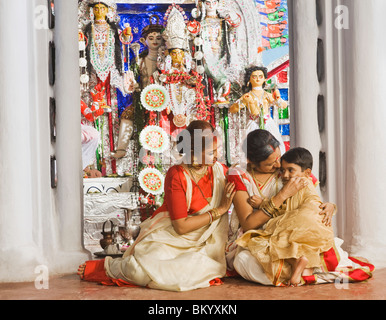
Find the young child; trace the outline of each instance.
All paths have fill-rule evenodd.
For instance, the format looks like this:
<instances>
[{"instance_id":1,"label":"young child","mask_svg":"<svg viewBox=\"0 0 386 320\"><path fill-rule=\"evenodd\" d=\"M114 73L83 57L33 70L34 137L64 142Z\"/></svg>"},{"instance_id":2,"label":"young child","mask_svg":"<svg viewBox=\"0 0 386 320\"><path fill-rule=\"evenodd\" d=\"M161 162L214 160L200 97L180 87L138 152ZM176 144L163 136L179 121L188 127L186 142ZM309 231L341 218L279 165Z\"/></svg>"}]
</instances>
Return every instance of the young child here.
<instances>
[{"instance_id":1,"label":"young child","mask_svg":"<svg viewBox=\"0 0 386 320\"><path fill-rule=\"evenodd\" d=\"M327 251L333 247L334 239L332 227L322 223L323 218L319 215L321 200L314 186L311 176L313 161L311 153L303 148L294 148L285 153L281 159L281 176L284 186L292 178L299 178L305 181L305 187L289 198L285 202L277 211L274 218L267 223L264 230L256 230L251 233L245 233L245 238L238 243L242 246L246 246L262 265L268 277L277 285L281 282L287 281L287 285L295 286L299 284L302 276L309 276L313 274L313 268L321 266L320 254ZM250 202L253 207L257 207L262 201L255 197ZM262 251L263 243L269 248ZM279 275L278 270L281 270Z\"/></svg>"}]
</instances>

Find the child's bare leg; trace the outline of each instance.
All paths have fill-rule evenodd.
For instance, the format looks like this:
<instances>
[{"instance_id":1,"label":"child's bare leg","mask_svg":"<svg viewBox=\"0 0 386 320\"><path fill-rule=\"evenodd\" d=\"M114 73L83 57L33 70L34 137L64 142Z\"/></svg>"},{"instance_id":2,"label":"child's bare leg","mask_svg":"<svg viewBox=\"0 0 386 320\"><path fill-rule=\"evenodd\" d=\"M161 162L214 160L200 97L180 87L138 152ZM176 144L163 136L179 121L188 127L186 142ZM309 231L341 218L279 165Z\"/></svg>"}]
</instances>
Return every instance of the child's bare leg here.
<instances>
[{"instance_id":1,"label":"child's bare leg","mask_svg":"<svg viewBox=\"0 0 386 320\"><path fill-rule=\"evenodd\" d=\"M307 270L307 274L309 271L306 267L308 263L308 259L303 256L297 259L288 259L287 261L291 264L292 270L292 274L290 279L288 283L288 286L296 286L300 283L302 274L303 275L307 275L302 273L306 270Z\"/></svg>"}]
</instances>

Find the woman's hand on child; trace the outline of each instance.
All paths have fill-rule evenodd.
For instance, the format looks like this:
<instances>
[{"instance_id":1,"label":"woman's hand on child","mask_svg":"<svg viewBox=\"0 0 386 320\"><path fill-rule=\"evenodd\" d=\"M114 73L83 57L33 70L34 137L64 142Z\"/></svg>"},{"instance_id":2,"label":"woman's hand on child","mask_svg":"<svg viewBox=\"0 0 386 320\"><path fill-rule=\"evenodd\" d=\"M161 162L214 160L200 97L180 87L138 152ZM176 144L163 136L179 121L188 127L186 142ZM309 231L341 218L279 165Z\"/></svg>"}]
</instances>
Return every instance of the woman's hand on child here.
<instances>
[{"instance_id":1,"label":"woman's hand on child","mask_svg":"<svg viewBox=\"0 0 386 320\"><path fill-rule=\"evenodd\" d=\"M247 199L248 203L252 206L251 207L255 209L259 209L261 204L263 201L264 200L260 198L260 197L255 195L251 197Z\"/></svg>"},{"instance_id":2,"label":"woman's hand on child","mask_svg":"<svg viewBox=\"0 0 386 320\"><path fill-rule=\"evenodd\" d=\"M332 226L332 218L335 212L336 208L335 204L329 203L328 202L326 203L321 204L319 208L323 210L320 213L320 215L325 215L325 216L322 221L326 226Z\"/></svg>"}]
</instances>

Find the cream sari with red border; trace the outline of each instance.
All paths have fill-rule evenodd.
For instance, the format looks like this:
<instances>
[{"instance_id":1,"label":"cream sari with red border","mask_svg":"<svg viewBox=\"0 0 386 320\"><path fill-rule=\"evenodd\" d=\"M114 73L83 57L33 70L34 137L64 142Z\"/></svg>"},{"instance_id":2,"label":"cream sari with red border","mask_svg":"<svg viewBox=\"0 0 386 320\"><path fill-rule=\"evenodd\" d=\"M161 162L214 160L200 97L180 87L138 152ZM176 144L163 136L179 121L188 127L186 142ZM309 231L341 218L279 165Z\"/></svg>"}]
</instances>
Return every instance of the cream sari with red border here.
<instances>
[{"instance_id":1,"label":"cream sari with red border","mask_svg":"<svg viewBox=\"0 0 386 320\"><path fill-rule=\"evenodd\" d=\"M245 279L265 285L269 285L282 286L286 285L282 279L289 279L291 272L289 265L282 260L274 265L270 274L266 274L263 267L249 249L237 245L237 240L242 238L244 234L241 228L237 217L237 213L233 210L230 221L230 237L226 249L226 254L229 270L233 269ZM354 282L363 281L371 278L375 267L365 259L357 257L350 257L341 247L344 241L335 236L332 248L320 255L320 266L314 268L314 272L312 276L306 277L302 277L301 284L319 284L333 282ZM238 174L241 180L245 185L249 196L257 195L263 198L269 198L277 194L283 186L278 172L272 175L264 185L257 186L249 173L238 168L233 170L230 174ZM264 230L265 226L264 227L260 230Z\"/></svg>"},{"instance_id":2,"label":"cream sari with red border","mask_svg":"<svg viewBox=\"0 0 386 320\"><path fill-rule=\"evenodd\" d=\"M168 212L161 212L155 216L144 221L141 225L141 231L136 241L128 250L123 257L118 259L106 258L105 263L106 274L111 278L119 279L142 286L146 286L150 288L174 291L186 291L210 286L210 281L216 278L223 278L226 274L225 246L227 240L228 216L224 215L218 220L197 230L184 235L178 235L174 229ZM212 200L206 207L199 211L197 215L206 213L220 204L225 184L225 177L223 168L220 163L216 163L213 168L214 179ZM192 198L192 181L185 171L187 185L186 200L189 209Z\"/></svg>"}]
</instances>

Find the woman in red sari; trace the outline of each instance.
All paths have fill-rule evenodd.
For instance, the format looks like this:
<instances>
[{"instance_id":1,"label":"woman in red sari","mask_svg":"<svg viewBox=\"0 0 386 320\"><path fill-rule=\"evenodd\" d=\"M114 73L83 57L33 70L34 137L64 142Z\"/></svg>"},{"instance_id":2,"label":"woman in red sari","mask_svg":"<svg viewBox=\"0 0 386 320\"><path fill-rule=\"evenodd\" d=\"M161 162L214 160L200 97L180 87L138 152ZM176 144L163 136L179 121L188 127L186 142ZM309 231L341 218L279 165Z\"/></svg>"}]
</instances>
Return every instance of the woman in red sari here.
<instances>
[{"instance_id":1,"label":"woman in red sari","mask_svg":"<svg viewBox=\"0 0 386 320\"><path fill-rule=\"evenodd\" d=\"M226 174L227 168L217 161L217 142L213 127L205 121L193 121L179 136L177 148L184 155L182 164L170 167L165 179L165 197L164 204L148 219L141 224L141 231L135 243L127 250L122 258L114 259L108 257L103 260L89 261L80 266L78 274L84 280L101 282L107 284L128 285L133 284L158 289L177 291L183 291L207 287L215 280L226 275L225 245L227 241L228 219L228 212L235 194L234 183L226 183Z\"/></svg>"}]
</instances>

